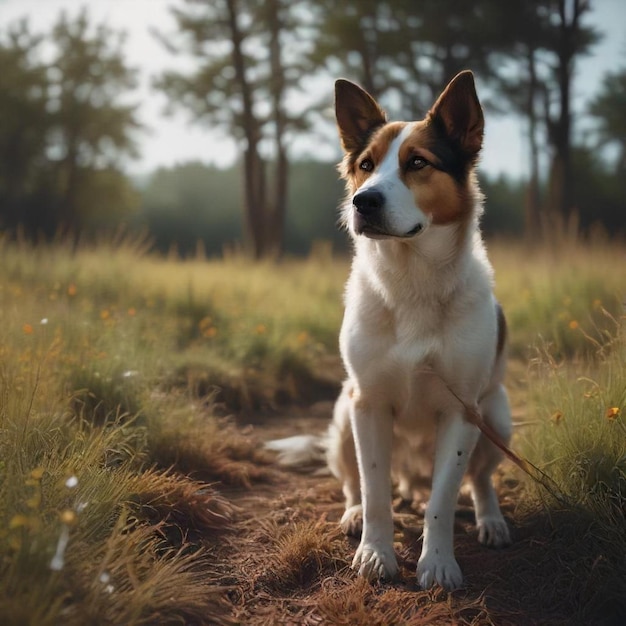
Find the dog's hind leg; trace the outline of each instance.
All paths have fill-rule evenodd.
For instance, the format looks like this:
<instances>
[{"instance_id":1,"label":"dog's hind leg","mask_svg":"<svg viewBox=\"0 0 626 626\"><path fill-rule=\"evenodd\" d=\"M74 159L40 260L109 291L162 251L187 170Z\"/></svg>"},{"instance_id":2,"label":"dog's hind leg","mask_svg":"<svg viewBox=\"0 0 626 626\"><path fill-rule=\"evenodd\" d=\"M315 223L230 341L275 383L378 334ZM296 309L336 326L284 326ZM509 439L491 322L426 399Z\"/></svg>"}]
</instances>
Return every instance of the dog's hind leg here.
<instances>
[{"instance_id":1,"label":"dog's hind leg","mask_svg":"<svg viewBox=\"0 0 626 626\"><path fill-rule=\"evenodd\" d=\"M488 546L498 548L510 544L510 539L509 531L500 509L497 495L492 482L492 475L502 459L502 452L482 434L470 460L468 471L471 482L472 497L474 503L479 542ZM502 385L497 385L480 403L480 409L484 420L497 434L504 444L508 444L512 433L510 411L506 391Z\"/></svg>"},{"instance_id":2,"label":"dog's hind leg","mask_svg":"<svg viewBox=\"0 0 626 626\"><path fill-rule=\"evenodd\" d=\"M340 523L342 529L347 535L360 536L362 529L362 513L360 481L354 441L350 420L350 401L351 387L350 383L346 382L334 408L333 420L329 428L327 451L327 464L332 473L341 481L346 503L346 508Z\"/></svg>"}]
</instances>

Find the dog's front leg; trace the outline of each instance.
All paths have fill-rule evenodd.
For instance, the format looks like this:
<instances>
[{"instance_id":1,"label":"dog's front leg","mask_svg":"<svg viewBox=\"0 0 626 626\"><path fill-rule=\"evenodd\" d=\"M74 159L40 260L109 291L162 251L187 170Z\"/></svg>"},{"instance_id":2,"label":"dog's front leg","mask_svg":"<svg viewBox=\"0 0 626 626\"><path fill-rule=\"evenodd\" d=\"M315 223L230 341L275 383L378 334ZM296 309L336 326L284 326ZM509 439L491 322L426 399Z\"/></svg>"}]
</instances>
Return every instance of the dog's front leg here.
<instances>
[{"instance_id":1,"label":"dog's front leg","mask_svg":"<svg viewBox=\"0 0 626 626\"><path fill-rule=\"evenodd\" d=\"M353 569L358 569L359 574L369 580L380 578L391 578L397 573L398 567L393 548L393 524L391 502L391 455L393 431L391 409L369 404L363 397L353 400L351 419L359 468L363 510L363 528L361 540L352 564Z\"/></svg>"},{"instance_id":2,"label":"dog's front leg","mask_svg":"<svg viewBox=\"0 0 626 626\"><path fill-rule=\"evenodd\" d=\"M454 518L459 489L471 454L478 440L479 432L477 428L468 423L460 413L444 417L438 426L431 495L424 521L423 548L417 567L417 579L422 588L428 588L438 584L449 590L457 588L462 584L463 578L460 568L454 556L453 540Z\"/></svg>"}]
</instances>

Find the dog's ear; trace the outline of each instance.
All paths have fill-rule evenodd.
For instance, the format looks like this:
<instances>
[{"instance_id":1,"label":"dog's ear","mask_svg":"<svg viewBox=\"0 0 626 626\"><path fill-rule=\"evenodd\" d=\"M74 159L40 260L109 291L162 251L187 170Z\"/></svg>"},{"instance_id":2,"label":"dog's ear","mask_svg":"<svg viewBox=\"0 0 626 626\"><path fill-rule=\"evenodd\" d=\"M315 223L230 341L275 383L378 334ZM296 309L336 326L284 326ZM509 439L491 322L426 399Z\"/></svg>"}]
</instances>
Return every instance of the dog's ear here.
<instances>
[{"instance_id":1,"label":"dog's ear","mask_svg":"<svg viewBox=\"0 0 626 626\"><path fill-rule=\"evenodd\" d=\"M387 120L384 112L377 103L367 92L357 85L345 79L340 79L335 82L335 107L336 117L341 143L345 152L352 153L362 150L366 143L368 138L375 129L385 124Z\"/></svg>"},{"instance_id":2,"label":"dog's ear","mask_svg":"<svg viewBox=\"0 0 626 626\"><path fill-rule=\"evenodd\" d=\"M454 78L450 82L431 109L429 113L429 118L442 129L446 136L459 146L462 151L471 156L478 153L482 147L484 128L484 120L481 106L477 96L472 72L467 70L461 72Z\"/></svg>"}]
</instances>

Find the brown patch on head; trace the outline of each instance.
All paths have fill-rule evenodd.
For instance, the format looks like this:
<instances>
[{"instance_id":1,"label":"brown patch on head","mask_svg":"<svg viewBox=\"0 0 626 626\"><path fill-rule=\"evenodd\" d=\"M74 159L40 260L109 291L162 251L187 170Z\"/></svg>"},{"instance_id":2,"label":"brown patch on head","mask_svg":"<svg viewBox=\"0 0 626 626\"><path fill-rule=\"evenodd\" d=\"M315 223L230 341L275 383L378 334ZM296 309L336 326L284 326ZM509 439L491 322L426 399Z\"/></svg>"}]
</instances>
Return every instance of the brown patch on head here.
<instances>
[{"instance_id":1,"label":"brown patch on head","mask_svg":"<svg viewBox=\"0 0 626 626\"><path fill-rule=\"evenodd\" d=\"M471 205L464 196L461 185L444 169L445 165L442 160L433 149L436 140L431 125L428 121L414 123L413 132L403 141L398 154L398 161L402 182L413 191L416 206L425 214L431 216L433 224L446 224L457 221L472 210ZM422 159L425 165L418 167L414 166Z\"/></svg>"},{"instance_id":2,"label":"brown patch on head","mask_svg":"<svg viewBox=\"0 0 626 626\"><path fill-rule=\"evenodd\" d=\"M461 175L455 176L458 164L448 150L443 146L431 121L427 120L413 124L413 130L401 145L399 153L399 165L402 179L405 185L413 191L416 205L426 214L430 216L434 225L441 225L460 221L472 214L474 206L473 195L468 188L468 171L464 167ZM414 167L416 159L425 161L425 166L418 168ZM472 168L467 164L467 168Z\"/></svg>"},{"instance_id":3,"label":"brown patch on head","mask_svg":"<svg viewBox=\"0 0 626 626\"><path fill-rule=\"evenodd\" d=\"M375 169L385 157L391 144L408 123L404 122L392 122L386 124L377 130L371 137L367 144L359 152L346 154L340 166L340 170L342 177L346 180L348 187L348 193L353 194L363 184L370 174L359 166L368 158L372 163Z\"/></svg>"}]
</instances>

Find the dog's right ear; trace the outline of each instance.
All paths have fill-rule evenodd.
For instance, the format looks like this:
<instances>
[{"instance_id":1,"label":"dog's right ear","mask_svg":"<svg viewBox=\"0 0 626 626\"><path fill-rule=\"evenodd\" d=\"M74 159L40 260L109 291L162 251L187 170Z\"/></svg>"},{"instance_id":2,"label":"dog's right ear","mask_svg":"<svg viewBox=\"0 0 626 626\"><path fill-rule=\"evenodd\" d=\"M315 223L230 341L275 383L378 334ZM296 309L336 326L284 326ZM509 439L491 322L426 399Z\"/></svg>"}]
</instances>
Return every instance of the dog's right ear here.
<instances>
[{"instance_id":1,"label":"dog's right ear","mask_svg":"<svg viewBox=\"0 0 626 626\"><path fill-rule=\"evenodd\" d=\"M369 137L374 130L385 124L387 120L385 113L373 98L367 92L357 85L345 79L338 79L335 83L335 105L336 119L342 146L346 153L353 153L361 151L366 144Z\"/></svg>"}]
</instances>

